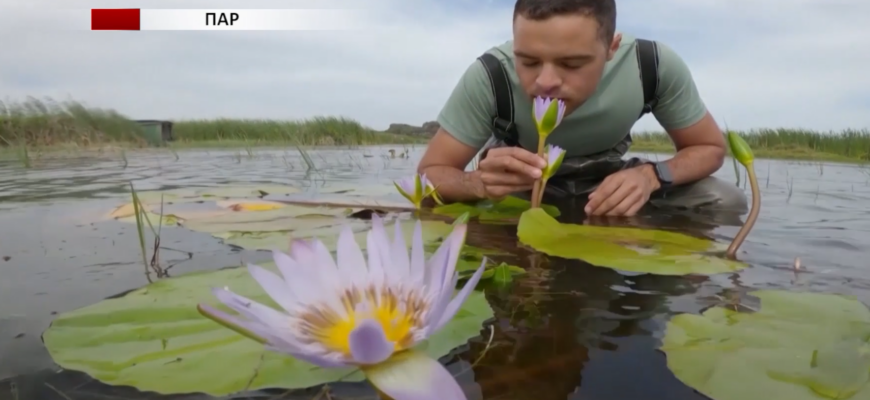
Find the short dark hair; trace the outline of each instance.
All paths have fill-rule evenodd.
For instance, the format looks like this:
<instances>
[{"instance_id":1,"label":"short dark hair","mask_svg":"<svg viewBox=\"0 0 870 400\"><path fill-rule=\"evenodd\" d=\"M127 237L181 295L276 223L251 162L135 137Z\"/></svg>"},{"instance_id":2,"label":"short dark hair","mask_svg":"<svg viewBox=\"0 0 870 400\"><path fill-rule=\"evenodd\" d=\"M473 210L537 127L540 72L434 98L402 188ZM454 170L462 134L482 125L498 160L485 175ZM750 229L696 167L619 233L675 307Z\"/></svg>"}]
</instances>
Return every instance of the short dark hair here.
<instances>
[{"instance_id":1,"label":"short dark hair","mask_svg":"<svg viewBox=\"0 0 870 400\"><path fill-rule=\"evenodd\" d=\"M599 25L599 32L601 39L608 43L613 39L615 33L616 19L616 7L615 0L517 0L515 5L513 19L520 15L525 18L538 21L547 19L557 15L579 14L593 17Z\"/></svg>"}]
</instances>

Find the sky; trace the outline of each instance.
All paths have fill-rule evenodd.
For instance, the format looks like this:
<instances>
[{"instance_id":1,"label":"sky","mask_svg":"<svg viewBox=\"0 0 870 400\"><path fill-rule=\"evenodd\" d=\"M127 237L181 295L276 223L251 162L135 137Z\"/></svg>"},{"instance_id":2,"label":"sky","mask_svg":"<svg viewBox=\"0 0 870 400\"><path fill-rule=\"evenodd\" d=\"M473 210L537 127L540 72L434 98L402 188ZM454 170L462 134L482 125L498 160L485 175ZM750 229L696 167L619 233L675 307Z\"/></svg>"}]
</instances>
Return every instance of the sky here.
<instances>
[{"instance_id":1,"label":"sky","mask_svg":"<svg viewBox=\"0 0 870 400\"><path fill-rule=\"evenodd\" d=\"M511 38L512 0L208 0L0 0L0 101L20 101L31 97L79 101L94 107L111 108L135 119L263 118L300 119L321 115L348 116L378 130L396 122L418 125L435 118L461 75L480 53ZM675 49L690 66L704 101L720 125L735 129L776 128L803 128L823 131L870 127L870 24L866 24L870 2L862 0L617 0L617 31L661 41ZM367 13L367 25L381 28L350 31L189 31L88 32L87 12L79 18L61 18L45 10L133 7L150 8L345 8L350 6L369 7L380 11ZM650 115L639 121L634 130L660 130L660 126Z\"/></svg>"}]
</instances>

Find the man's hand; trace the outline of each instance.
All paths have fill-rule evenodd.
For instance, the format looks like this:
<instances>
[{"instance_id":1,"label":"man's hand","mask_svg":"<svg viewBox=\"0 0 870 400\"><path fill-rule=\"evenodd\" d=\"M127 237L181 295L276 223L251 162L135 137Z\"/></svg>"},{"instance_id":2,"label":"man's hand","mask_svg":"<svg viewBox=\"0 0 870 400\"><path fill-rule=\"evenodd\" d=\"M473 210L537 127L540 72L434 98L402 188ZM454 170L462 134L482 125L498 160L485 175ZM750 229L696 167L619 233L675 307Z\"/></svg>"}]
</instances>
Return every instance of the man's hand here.
<instances>
[{"instance_id":1,"label":"man's hand","mask_svg":"<svg viewBox=\"0 0 870 400\"><path fill-rule=\"evenodd\" d=\"M623 170L610 175L588 196L589 200L585 208L586 215L627 216L634 216L649 199L651 193L657 190L660 186L652 166L647 164L641 166Z\"/></svg>"},{"instance_id":2,"label":"man's hand","mask_svg":"<svg viewBox=\"0 0 870 400\"><path fill-rule=\"evenodd\" d=\"M535 154L518 147L490 148L485 158L479 163L480 178L483 184L484 191L483 196L492 199L498 199L513 193L531 190L535 181L541 177L542 169L546 166L546 162Z\"/></svg>"}]
</instances>

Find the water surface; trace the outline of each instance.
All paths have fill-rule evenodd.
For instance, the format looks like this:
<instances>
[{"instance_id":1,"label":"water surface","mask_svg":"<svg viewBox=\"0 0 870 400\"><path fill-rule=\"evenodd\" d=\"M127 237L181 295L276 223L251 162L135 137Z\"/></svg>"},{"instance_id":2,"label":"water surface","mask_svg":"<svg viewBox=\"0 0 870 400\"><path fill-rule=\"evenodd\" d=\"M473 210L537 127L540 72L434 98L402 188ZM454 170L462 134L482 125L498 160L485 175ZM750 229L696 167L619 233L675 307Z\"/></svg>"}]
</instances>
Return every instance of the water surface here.
<instances>
[{"instance_id":1,"label":"water surface","mask_svg":"<svg viewBox=\"0 0 870 400\"><path fill-rule=\"evenodd\" d=\"M664 355L656 350L668 317L679 312L697 312L734 289L783 288L853 294L866 303L870 296L865 249L870 247L870 209L870 170L855 165L757 160L756 165L763 194L762 214L739 257L752 265L738 274L708 277L671 277L625 274L576 261L544 257L524 258L520 265L536 272L518 278L508 290L485 288L497 318L492 324L493 343L481 358L490 336L490 327L481 327L481 336L442 359L466 388L471 399L528 399L663 400L703 398L677 381L666 368ZM256 149L251 152L231 150L150 151L127 153L125 161L116 156L84 155L56 161L38 161L29 170L13 159L0 162L0 399L208 399L203 395L165 396L103 385L79 373L56 369L39 338L56 314L73 310L146 284L134 225L102 219L106 212L129 199L129 181L140 191L181 187L280 184L303 188L302 196L314 198L333 187L390 185L392 180L413 173L423 147L410 148L410 158L388 158L388 146L355 149L321 149L308 152L317 169L311 171L295 149ZM162 257L174 275L272 259L269 253L234 249L207 234L180 228L163 228ZM662 226L698 233L727 242L739 229L732 219L685 214L642 216L627 223ZM234 398L311 399L318 390L289 392L273 391L240 394ZM372 394L365 384L337 384L333 398L365 398ZM469 241L515 234L515 226L475 227ZM735 182L735 172L729 160L715 176ZM796 275L792 267L795 257L800 257L804 271Z\"/></svg>"}]
</instances>

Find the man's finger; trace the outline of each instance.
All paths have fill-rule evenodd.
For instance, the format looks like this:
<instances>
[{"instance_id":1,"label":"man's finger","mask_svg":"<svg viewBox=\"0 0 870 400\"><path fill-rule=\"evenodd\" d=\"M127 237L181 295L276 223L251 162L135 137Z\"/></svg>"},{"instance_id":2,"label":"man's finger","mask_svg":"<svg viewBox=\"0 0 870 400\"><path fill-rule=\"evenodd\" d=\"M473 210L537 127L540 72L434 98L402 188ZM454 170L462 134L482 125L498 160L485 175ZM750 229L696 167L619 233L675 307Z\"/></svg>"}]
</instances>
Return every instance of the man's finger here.
<instances>
[{"instance_id":1,"label":"man's finger","mask_svg":"<svg viewBox=\"0 0 870 400\"><path fill-rule=\"evenodd\" d=\"M627 196L631 194L632 190L628 185L622 184L608 196L601 201L600 205L592 210L592 215L605 215L613 208L624 200Z\"/></svg>"},{"instance_id":2,"label":"man's finger","mask_svg":"<svg viewBox=\"0 0 870 400\"><path fill-rule=\"evenodd\" d=\"M506 172L485 172L481 174L481 181L487 186L524 186L528 185L531 186L535 180L525 175Z\"/></svg>"},{"instance_id":3,"label":"man's finger","mask_svg":"<svg viewBox=\"0 0 870 400\"><path fill-rule=\"evenodd\" d=\"M535 153L529 151L522 148L516 147L512 147L508 155L521 161L526 164L540 169L546 167L546 161Z\"/></svg>"},{"instance_id":4,"label":"man's finger","mask_svg":"<svg viewBox=\"0 0 870 400\"><path fill-rule=\"evenodd\" d=\"M642 194L639 190L635 190L628 193L622 201L608 211L605 215L610 216L625 216L629 209L631 209L636 203L640 202Z\"/></svg>"},{"instance_id":5,"label":"man's finger","mask_svg":"<svg viewBox=\"0 0 870 400\"><path fill-rule=\"evenodd\" d=\"M498 157L487 157L488 163L485 165L481 162L481 168L487 171L509 171L528 176L532 179L536 179L540 178L542 174L542 170L533 166L514 157L508 156L500 156Z\"/></svg>"},{"instance_id":6,"label":"man's finger","mask_svg":"<svg viewBox=\"0 0 870 400\"><path fill-rule=\"evenodd\" d=\"M612 175L604 179L604 180L593 192L589 194L587 204L583 210L588 214L592 214L596 209L600 207L603 202L611 196L615 190L619 188L622 181L619 175Z\"/></svg>"},{"instance_id":7,"label":"man's finger","mask_svg":"<svg viewBox=\"0 0 870 400\"><path fill-rule=\"evenodd\" d=\"M532 185L499 185L495 186L487 186L486 189L487 197L492 198L499 198L516 193L528 191L532 190Z\"/></svg>"},{"instance_id":8,"label":"man's finger","mask_svg":"<svg viewBox=\"0 0 870 400\"><path fill-rule=\"evenodd\" d=\"M637 201L628 211L626 211L625 215L631 217L635 216L643 206L647 203L648 199L641 199L641 201Z\"/></svg>"}]
</instances>

